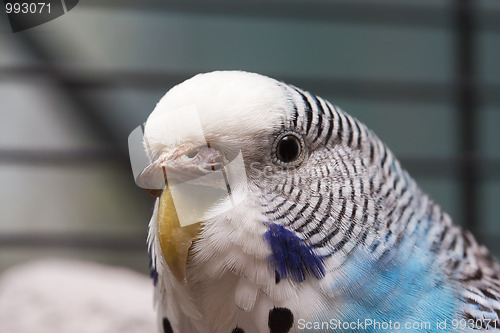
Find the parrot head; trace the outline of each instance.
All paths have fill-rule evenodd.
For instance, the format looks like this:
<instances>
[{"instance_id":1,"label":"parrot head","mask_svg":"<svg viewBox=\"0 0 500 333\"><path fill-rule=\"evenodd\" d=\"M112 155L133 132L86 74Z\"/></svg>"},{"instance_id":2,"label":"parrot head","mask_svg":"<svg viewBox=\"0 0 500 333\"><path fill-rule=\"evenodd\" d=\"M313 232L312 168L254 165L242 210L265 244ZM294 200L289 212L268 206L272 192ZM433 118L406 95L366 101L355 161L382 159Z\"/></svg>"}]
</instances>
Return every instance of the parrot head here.
<instances>
[{"instance_id":1,"label":"parrot head","mask_svg":"<svg viewBox=\"0 0 500 333\"><path fill-rule=\"evenodd\" d=\"M162 296L171 299L191 299L178 305L177 311L199 319L216 306L213 300L223 296L208 297L207 292L231 286L238 290L222 307L227 312L243 309L248 312L256 307L256 296L259 289L271 300L282 300L300 291L296 284L306 280L318 284L328 269L339 267L356 245L362 244L376 251L381 233L386 231L381 224L385 217L397 211L396 196L391 192L400 182L412 187L411 180L377 137L362 124L325 100L300 89L261 75L238 71L221 71L198 75L172 88L159 102L144 126L144 146L151 162L141 175L142 184L158 197L150 224L149 245ZM213 319L220 326L224 320L214 314ZM247 287L246 282L258 287Z\"/></svg>"},{"instance_id":2,"label":"parrot head","mask_svg":"<svg viewBox=\"0 0 500 333\"><path fill-rule=\"evenodd\" d=\"M328 102L300 89L261 75L239 71L220 71L197 75L172 88L160 101L147 120L144 131L144 144L151 162L141 175L142 184L153 191L158 198L151 223L150 238L159 245L163 267L181 283L188 282L186 274L200 263L196 261L212 257L200 243L206 243L220 252L226 242L216 243L223 237L230 239L239 229L261 233L256 240L242 239L243 242L266 248L265 230L269 230L269 223L277 223L300 234L312 244L316 244L315 252L329 251L333 243L352 241L366 238L373 222L369 220L357 206L383 214L379 201L363 192L374 193L386 174L399 171L399 165L371 131L359 122ZM245 207L246 216L238 216L238 208ZM338 231L336 235L326 234L333 229ZM229 262L224 269L234 269ZM237 223L226 230L228 225ZM287 267L282 273L287 274Z\"/></svg>"},{"instance_id":3,"label":"parrot head","mask_svg":"<svg viewBox=\"0 0 500 333\"><path fill-rule=\"evenodd\" d=\"M268 150L273 144L274 136L285 119L289 105L278 82L260 75L241 72L215 72L198 75L180 84L172 89L163 97L147 120L144 131L144 144L151 162L141 175L143 187L154 190L159 200L154 212L156 232L155 236L161 247L162 260L166 262L168 269L179 282L185 283L188 254L194 242L203 236L202 230L213 219L204 218L227 210L228 200L233 204L235 199L246 196L255 185L262 185L264 168L276 165ZM294 138L288 145L303 145L292 148L303 157L305 153L303 143ZM281 154L294 154L281 148ZM215 227L224 230L224 225ZM284 156L290 159L294 156ZM182 215L179 219L179 209Z\"/></svg>"}]
</instances>

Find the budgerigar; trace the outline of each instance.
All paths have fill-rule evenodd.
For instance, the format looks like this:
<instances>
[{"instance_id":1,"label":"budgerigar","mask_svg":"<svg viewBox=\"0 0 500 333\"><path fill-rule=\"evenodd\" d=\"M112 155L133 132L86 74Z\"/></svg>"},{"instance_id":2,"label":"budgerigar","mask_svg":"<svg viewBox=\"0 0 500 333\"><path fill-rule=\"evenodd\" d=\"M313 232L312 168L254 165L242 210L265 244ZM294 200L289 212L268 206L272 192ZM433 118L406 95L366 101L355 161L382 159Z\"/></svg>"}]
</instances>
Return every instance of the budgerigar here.
<instances>
[{"instance_id":1,"label":"budgerigar","mask_svg":"<svg viewBox=\"0 0 500 333\"><path fill-rule=\"evenodd\" d=\"M150 223L149 244L161 328L164 332L190 333L372 332L451 332L500 331L500 268L485 247L479 245L471 234L454 225L450 217L412 179L387 147L363 124L327 101L301 89L258 74L236 71L221 71L197 75L171 89L160 101L144 127L144 145L151 162L141 175L141 181L158 197ZM198 206L200 196L209 199L196 223L180 224L170 185L183 183L191 179L199 179L192 197L184 198L183 209ZM209 176L221 173L228 187L219 186L218 191L228 193L214 199L203 190L218 182ZM241 156L241 168L231 174L226 167Z\"/></svg>"}]
</instances>

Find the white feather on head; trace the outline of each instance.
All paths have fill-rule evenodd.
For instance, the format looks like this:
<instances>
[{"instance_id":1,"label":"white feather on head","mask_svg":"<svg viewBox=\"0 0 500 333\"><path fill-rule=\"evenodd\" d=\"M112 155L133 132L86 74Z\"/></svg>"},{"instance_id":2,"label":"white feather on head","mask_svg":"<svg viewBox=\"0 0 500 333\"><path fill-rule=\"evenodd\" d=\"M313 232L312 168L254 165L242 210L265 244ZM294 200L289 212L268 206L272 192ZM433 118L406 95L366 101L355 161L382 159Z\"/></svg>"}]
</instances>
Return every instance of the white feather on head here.
<instances>
[{"instance_id":1,"label":"white feather on head","mask_svg":"<svg viewBox=\"0 0 500 333\"><path fill-rule=\"evenodd\" d=\"M258 74L239 71L218 71L196 75L169 90L159 102L147 120L144 138L146 147L151 158L158 157L162 150L172 148L186 142L200 146L210 142L222 142L231 143L242 146L252 137L252 141L267 134L282 122L285 112L290 112L289 103L278 81ZM199 124L195 124L188 115L183 116L182 109L194 106L198 112ZM199 136L199 126L200 122L203 130L204 138Z\"/></svg>"}]
</instances>

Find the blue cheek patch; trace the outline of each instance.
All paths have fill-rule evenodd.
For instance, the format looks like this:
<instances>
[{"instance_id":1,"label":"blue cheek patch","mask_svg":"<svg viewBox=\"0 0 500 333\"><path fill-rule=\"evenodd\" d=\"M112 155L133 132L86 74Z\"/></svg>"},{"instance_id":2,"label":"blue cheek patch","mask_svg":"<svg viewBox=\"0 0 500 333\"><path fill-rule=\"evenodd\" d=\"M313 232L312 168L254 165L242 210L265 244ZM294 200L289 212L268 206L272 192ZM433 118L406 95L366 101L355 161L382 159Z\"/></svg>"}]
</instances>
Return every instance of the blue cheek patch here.
<instances>
[{"instance_id":1,"label":"blue cheek patch","mask_svg":"<svg viewBox=\"0 0 500 333\"><path fill-rule=\"evenodd\" d=\"M153 259L152 254L151 256L152 251L151 250L151 246L149 249L149 254L150 258L149 263L150 272L150 276L153 280L155 287L158 281L158 273L156 269L154 268Z\"/></svg>"},{"instance_id":2,"label":"blue cheek patch","mask_svg":"<svg viewBox=\"0 0 500 333\"><path fill-rule=\"evenodd\" d=\"M154 268L149 269L151 270L150 272L150 276L153 280L153 282L154 286L156 286L158 281L158 274L156 269Z\"/></svg>"},{"instance_id":3,"label":"blue cheek patch","mask_svg":"<svg viewBox=\"0 0 500 333\"><path fill-rule=\"evenodd\" d=\"M324 278L325 272L325 268L322 258L313 253L295 233L278 224L270 223L268 231L264 234L264 238L271 249L272 253L268 259L272 269L276 271L281 278L285 278L289 277L298 282L303 282L308 273L318 279Z\"/></svg>"}]
</instances>

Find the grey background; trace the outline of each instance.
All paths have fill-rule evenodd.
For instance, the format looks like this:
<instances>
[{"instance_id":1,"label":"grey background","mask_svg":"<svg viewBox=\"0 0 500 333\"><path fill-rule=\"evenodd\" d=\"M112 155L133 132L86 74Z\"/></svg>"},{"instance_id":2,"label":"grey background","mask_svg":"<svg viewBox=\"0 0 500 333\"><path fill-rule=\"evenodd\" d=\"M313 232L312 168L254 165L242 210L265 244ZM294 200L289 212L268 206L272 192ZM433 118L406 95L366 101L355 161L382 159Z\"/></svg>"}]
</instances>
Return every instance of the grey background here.
<instances>
[{"instance_id":1,"label":"grey background","mask_svg":"<svg viewBox=\"0 0 500 333\"><path fill-rule=\"evenodd\" d=\"M0 17L0 270L19 262L49 256L80 258L129 267L146 273L148 261L145 241L153 200L134 184L127 151L127 135L144 121L162 95L174 85L197 73L221 69L240 69L262 73L302 87L330 100L372 128L396 154L424 189L449 212L456 222L469 228L498 255L500 231L500 148L500 6L497 1L445 1L441 0L355 1L297 0L249 1L131 1L83 0L66 15L28 31L12 34L5 15ZM461 7L475 23L472 29L465 29L456 19ZM473 104L463 106L463 93L472 94ZM464 174L463 163L470 163L474 175ZM471 41L467 53L460 49L465 39ZM464 73L463 63L471 65Z\"/></svg>"}]
</instances>

